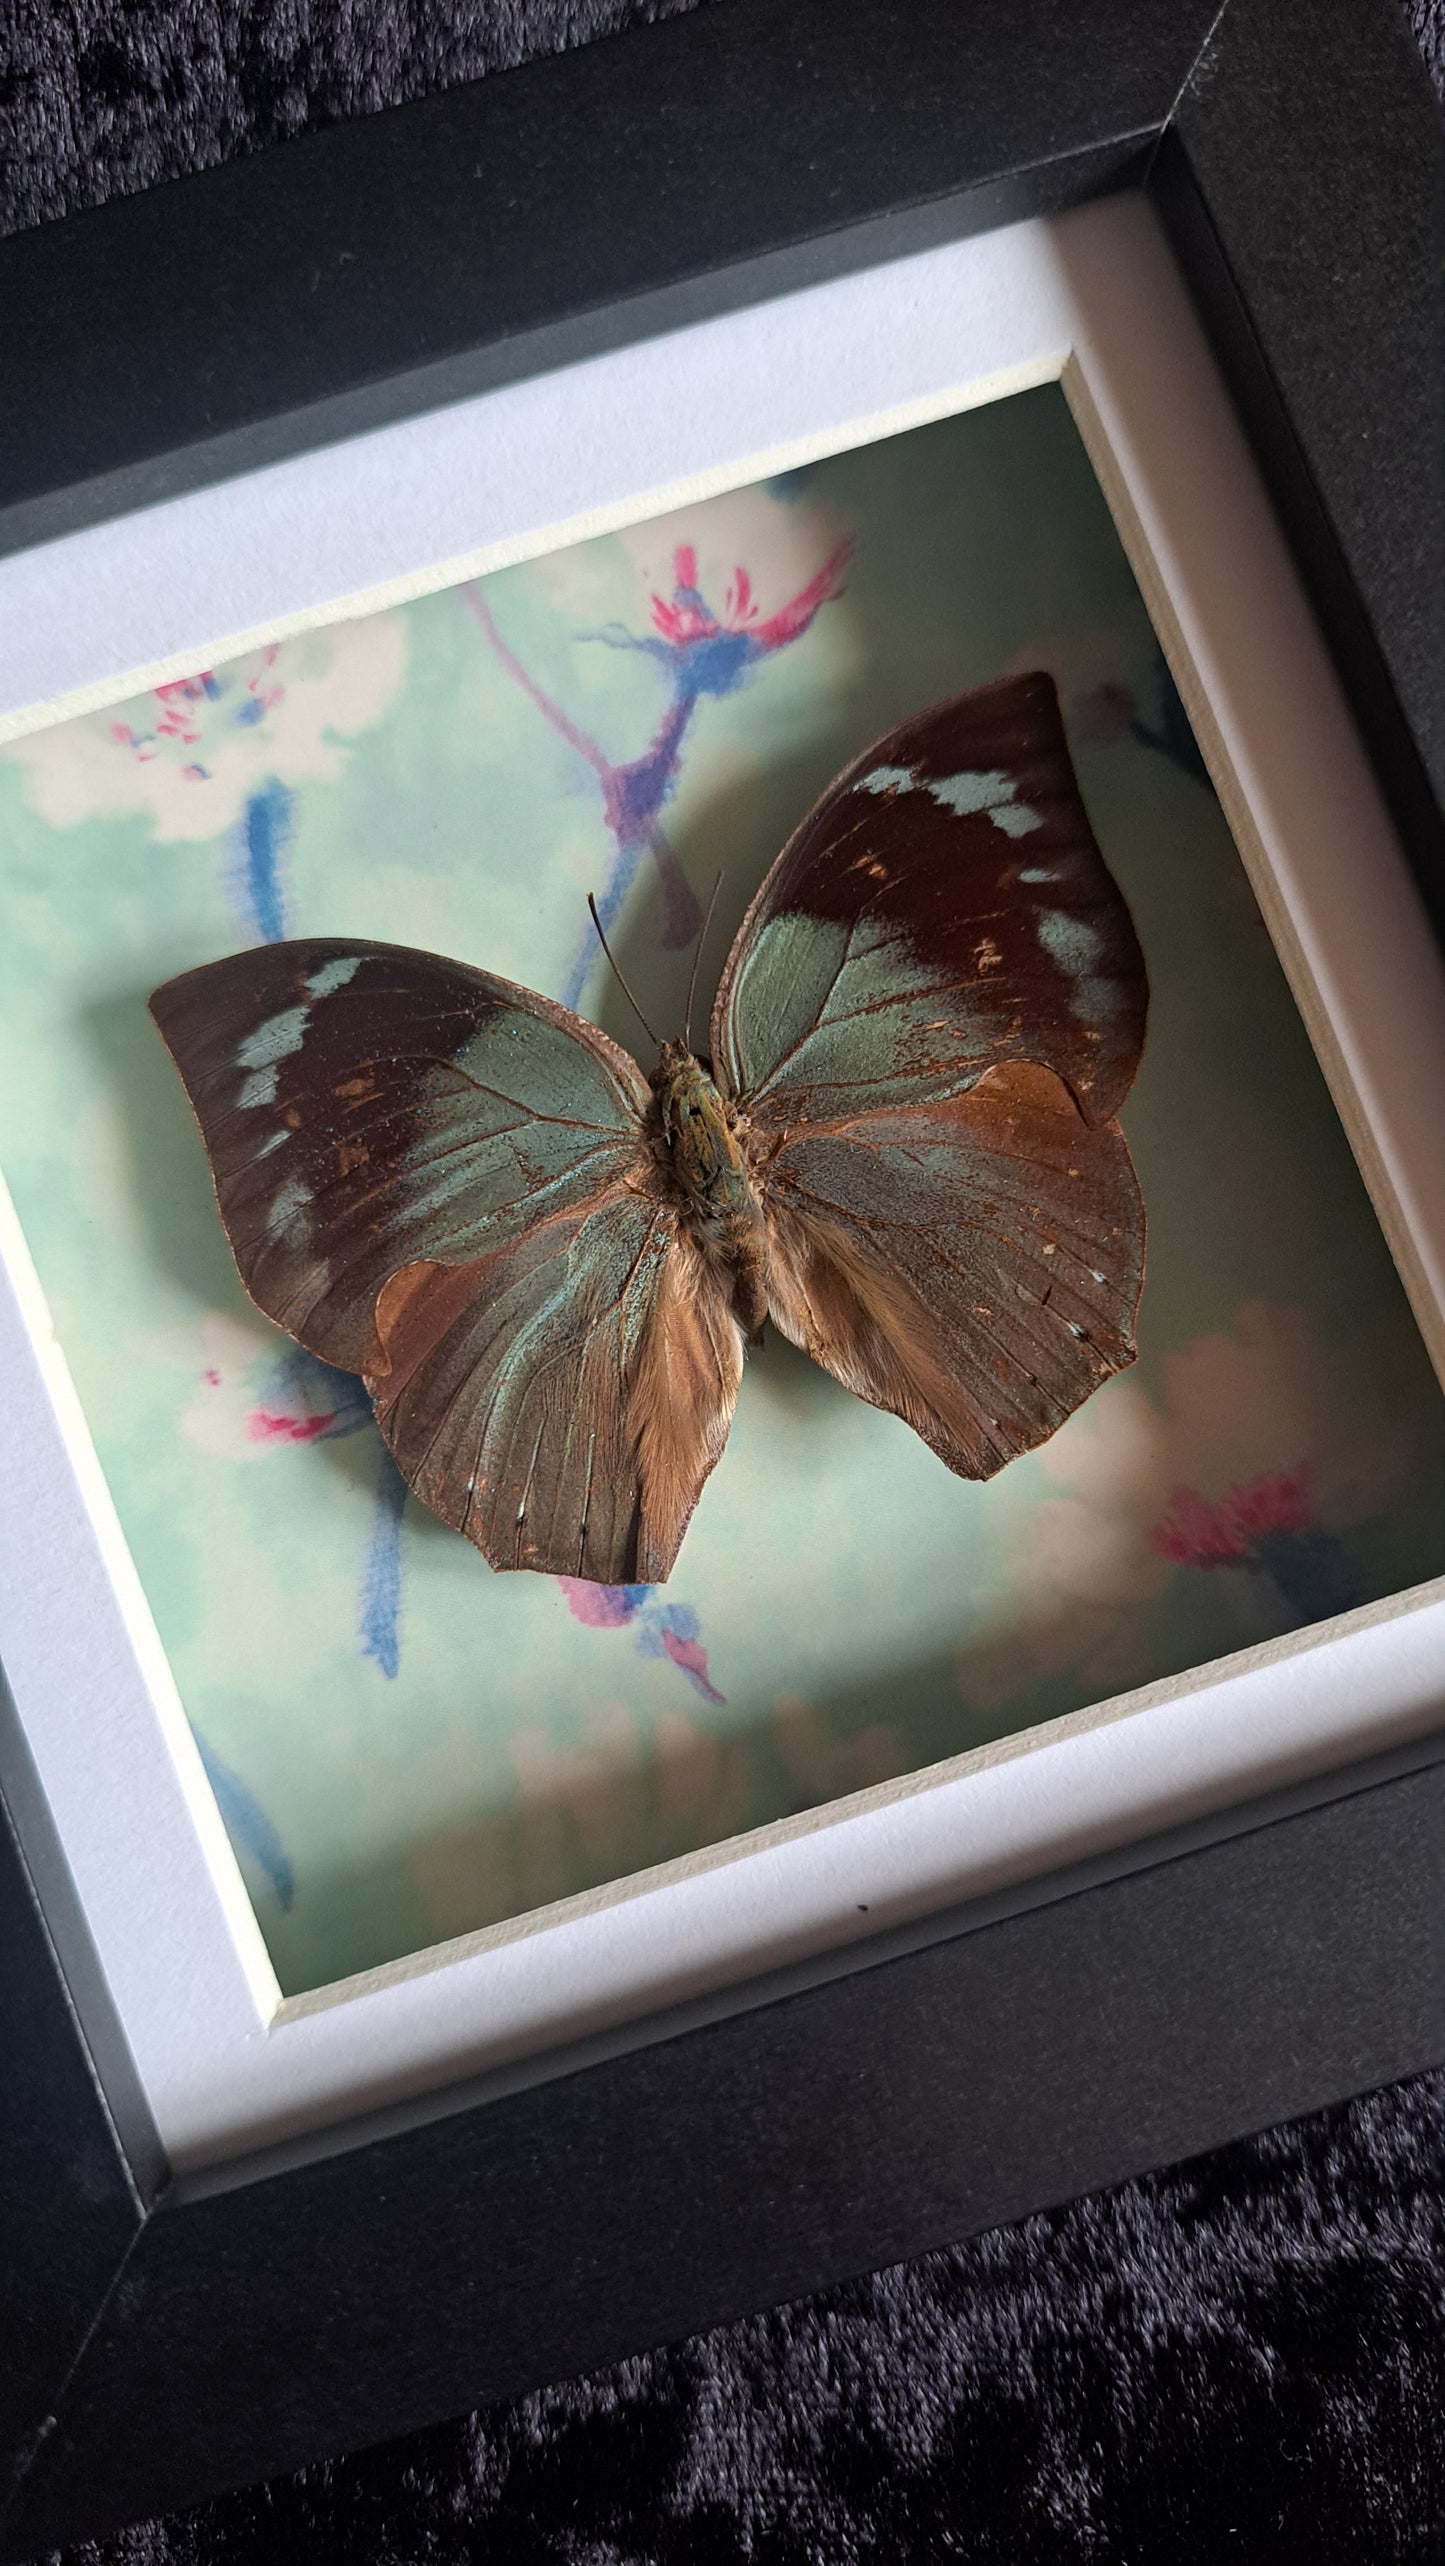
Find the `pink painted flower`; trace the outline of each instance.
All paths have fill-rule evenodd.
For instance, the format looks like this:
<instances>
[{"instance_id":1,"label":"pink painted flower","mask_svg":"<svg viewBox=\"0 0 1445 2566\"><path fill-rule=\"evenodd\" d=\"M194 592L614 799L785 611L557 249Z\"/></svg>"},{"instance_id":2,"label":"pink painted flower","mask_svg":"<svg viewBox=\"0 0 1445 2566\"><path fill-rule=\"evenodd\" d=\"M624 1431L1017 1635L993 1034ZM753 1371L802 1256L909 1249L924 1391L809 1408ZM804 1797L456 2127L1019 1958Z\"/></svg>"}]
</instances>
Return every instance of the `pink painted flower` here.
<instances>
[{"instance_id":1,"label":"pink painted flower","mask_svg":"<svg viewBox=\"0 0 1445 2566\"><path fill-rule=\"evenodd\" d=\"M1251 1546L1268 1534L1297 1534L1307 1529L1314 1517L1309 1466L1304 1462L1291 1472L1265 1474L1242 1487L1231 1489L1228 1500L1236 1527L1243 1541Z\"/></svg>"},{"instance_id":2,"label":"pink painted flower","mask_svg":"<svg viewBox=\"0 0 1445 2566\"><path fill-rule=\"evenodd\" d=\"M1149 1531L1150 1546L1160 1556L1177 1565L1201 1567L1250 1562L1260 1542L1270 1535L1303 1533L1312 1521L1309 1467L1303 1463L1290 1472L1266 1473L1244 1484L1231 1486L1220 1501L1211 1503L1192 1488L1176 1487L1165 1513Z\"/></svg>"},{"instance_id":3,"label":"pink painted flower","mask_svg":"<svg viewBox=\"0 0 1445 2566\"><path fill-rule=\"evenodd\" d=\"M674 589L667 599L653 591L649 602L656 638L635 639L621 628L609 628L597 638L645 651L668 666L679 694L684 699L732 693L757 661L795 641L808 629L821 607L840 593L841 574L853 550L851 537L838 542L815 575L768 617L761 618L748 571L736 565L720 617L707 602L698 584L697 551L692 544L678 545L673 558Z\"/></svg>"},{"instance_id":4,"label":"pink painted flower","mask_svg":"<svg viewBox=\"0 0 1445 2566\"><path fill-rule=\"evenodd\" d=\"M1351 1534L1388 1502L1419 1465L1422 1428L1406 1397L1381 1399L1367 1370L1321 1336L1301 1310L1253 1300L1238 1305L1231 1330L1203 1334L1160 1362L1154 1399L1135 1375L1113 1380L1051 1439L1027 1468L1002 1480L994 1520L1003 1570L989 1624L960 1657L960 1685L969 1704L990 1716L1039 1680L1068 1672L1098 1695L1125 1690L1151 1671L1153 1604L1172 1577L1224 1572L1235 1593L1216 1598L1221 1633L1255 1636L1262 1607L1281 1626L1299 1627L1353 1608L1363 1597ZM1033 1473L1052 1489L1039 1501Z\"/></svg>"},{"instance_id":5,"label":"pink painted flower","mask_svg":"<svg viewBox=\"0 0 1445 2566\"><path fill-rule=\"evenodd\" d=\"M1343 1544L1316 1519L1307 1463L1291 1471L1266 1473L1242 1485L1232 1486L1221 1501L1212 1505L1191 1488L1176 1488L1164 1517L1150 1529L1151 1548L1177 1566L1206 1570L1223 1566L1246 1569L1271 1582L1300 1626L1352 1609L1363 1599L1358 1575Z\"/></svg>"},{"instance_id":6,"label":"pink painted flower","mask_svg":"<svg viewBox=\"0 0 1445 2566\"><path fill-rule=\"evenodd\" d=\"M297 1415L273 1412L262 1405L248 1411L247 1428L252 1441L267 1443L285 1442L302 1443L323 1439L334 1431L338 1413L331 1409L318 1414Z\"/></svg>"},{"instance_id":7,"label":"pink painted flower","mask_svg":"<svg viewBox=\"0 0 1445 2566\"><path fill-rule=\"evenodd\" d=\"M21 770L27 802L53 827L65 827L95 818L142 817L159 842L202 842L233 828L258 790L274 780L291 789L310 781L333 782L344 772L351 739L374 723L399 691L407 661L407 624L398 615L385 613L260 646L223 665L168 680L109 712L86 713L8 746L0 755Z\"/></svg>"},{"instance_id":8,"label":"pink painted flower","mask_svg":"<svg viewBox=\"0 0 1445 2566\"><path fill-rule=\"evenodd\" d=\"M651 1589L645 1586L611 1586L560 1576L557 1581L573 1617L586 1627L599 1629L622 1627L632 1621Z\"/></svg>"},{"instance_id":9,"label":"pink painted flower","mask_svg":"<svg viewBox=\"0 0 1445 2566\"><path fill-rule=\"evenodd\" d=\"M695 1610L686 1604L654 1599L656 1590L646 1585L610 1586L562 1577L557 1581L572 1616L586 1627L607 1630L633 1625L638 1652L645 1657L664 1657L677 1667L702 1699L721 1706L726 1698L711 1681L707 1656Z\"/></svg>"},{"instance_id":10,"label":"pink painted flower","mask_svg":"<svg viewBox=\"0 0 1445 2566\"><path fill-rule=\"evenodd\" d=\"M701 1697L715 1705L722 1705L726 1698L712 1683L709 1676L707 1652L700 1639L672 1629L664 1629L660 1634L664 1651L668 1657L686 1676Z\"/></svg>"}]
</instances>

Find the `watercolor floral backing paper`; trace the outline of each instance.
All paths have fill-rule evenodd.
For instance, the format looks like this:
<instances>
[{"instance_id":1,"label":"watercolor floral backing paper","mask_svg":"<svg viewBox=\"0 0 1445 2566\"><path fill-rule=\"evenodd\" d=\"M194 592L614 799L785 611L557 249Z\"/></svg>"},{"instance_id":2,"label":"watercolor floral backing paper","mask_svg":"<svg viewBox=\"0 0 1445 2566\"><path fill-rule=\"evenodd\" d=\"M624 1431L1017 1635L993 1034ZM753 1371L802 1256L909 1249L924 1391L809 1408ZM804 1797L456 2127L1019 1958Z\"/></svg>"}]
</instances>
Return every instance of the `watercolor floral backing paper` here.
<instances>
[{"instance_id":1,"label":"watercolor floral backing paper","mask_svg":"<svg viewBox=\"0 0 1445 2566\"><path fill-rule=\"evenodd\" d=\"M1051 387L356 622L290 640L22 741L0 756L0 1161L283 1987L294 1992L577 1891L1412 1584L1445 1568L1445 1411L1417 1332L1062 396ZM746 901L812 797L869 738L934 698L1038 665L1057 677L1087 808L1142 934L1154 997L1143 1071L1123 1114L1150 1219L1140 1358L1040 1450L983 1487L954 1480L905 1426L856 1402L775 1336L749 1367L730 1444L663 1590L499 1575L407 1498L356 1383L299 1352L250 1309L229 1261L190 1109L144 1008L156 982L248 941L300 932L388 939L454 953L591 1010L631 1049L647 1049L600 959L583 901L591 888L644 1007L666 1031L677 1026L701 901L726 868L699 984L707 996Z\"/></svg>"}]
</instances>

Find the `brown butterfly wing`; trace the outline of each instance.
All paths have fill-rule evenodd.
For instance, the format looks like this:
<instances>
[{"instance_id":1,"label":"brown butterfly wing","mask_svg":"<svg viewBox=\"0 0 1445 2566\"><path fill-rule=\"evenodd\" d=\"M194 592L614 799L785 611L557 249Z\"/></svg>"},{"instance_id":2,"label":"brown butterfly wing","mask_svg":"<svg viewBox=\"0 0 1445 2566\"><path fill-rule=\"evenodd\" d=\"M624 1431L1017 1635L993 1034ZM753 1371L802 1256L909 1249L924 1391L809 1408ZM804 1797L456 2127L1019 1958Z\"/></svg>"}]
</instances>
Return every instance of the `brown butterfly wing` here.
<instances>
[{"instance_id":1,"label":"brown butterfly wing","mask_svg":"<svg viewBox=\"0 0 1445 2566\"><path fill-rule=\"evenodd\" d=\"M736 1100L770 1235L768 1299L776 1323L860 1396L907 1419L954 1470L982 1478L1046 1437L1105 1376L1131 1361L1144 1251L1143 1203L1114 1110L1130 1087L1142 1046L1148 985L1132 922L1092 836L1073 775L1052 680L1036 674L983 689L910 720L858 758L810 814L763 885L732 950L714 1014L714 1057Z\"/></svg>"},{"instance_id":2,"label":"brown butterfly wing","mask_svg":"<svg viewBox=\"0 0 1445 2566\"><path fill-rule=\"evenodd\" d=\"M399 1269L377 1303L378 1363L368 1378L380 1425L409 1483L424 1503L482 1547L494 1568L530 1568L606 1584L663 1582L669 1573L703 1484L724 1448L742 1368L742 1336L717 1284L677 1225L675 1211L623 1184L584 1208L537 1224L487 1259L454 1268L423 1260Z\"/></svg>"},{"instance_id":3,"label":"brown butterfly wing","mask_svg":"<svg viewBox=\"0 0 1445 2566\"><path fill-rule=\"evenodd\" d=\"M903 1417L959 1475L983 1479L1052 1433L1093 1388L1134 1359L1132 1326L1142 1281L1144 1220L1137 1183L1118 1124L1089 1125L1054 1072L1010 1062L955 1099L802 1130L771 1162L764 1189L770 1241L768 1304L778 1325L860 1397Z\"/></svg>"},{"instance_id":4,"label":"brown butterfly wing","mask_svg":"<svg viewBox=\"0 0 1445 2566\"><path fill-rule=\"evenodd\" d=\"M458 962L384 945L314 939L242 954L170 982L150 1003L201 1121L223 1218L244 1283L261 1308L321 1358L365 1377L384 1434L415 1493L502 1568L526 1566L612 1583L665 1575L699 1491L725 1439L742 1359L736 1329L678 1227L643 1132L651 1094L628 1054L565 1008Z\"/></svg>"}]
</instances>

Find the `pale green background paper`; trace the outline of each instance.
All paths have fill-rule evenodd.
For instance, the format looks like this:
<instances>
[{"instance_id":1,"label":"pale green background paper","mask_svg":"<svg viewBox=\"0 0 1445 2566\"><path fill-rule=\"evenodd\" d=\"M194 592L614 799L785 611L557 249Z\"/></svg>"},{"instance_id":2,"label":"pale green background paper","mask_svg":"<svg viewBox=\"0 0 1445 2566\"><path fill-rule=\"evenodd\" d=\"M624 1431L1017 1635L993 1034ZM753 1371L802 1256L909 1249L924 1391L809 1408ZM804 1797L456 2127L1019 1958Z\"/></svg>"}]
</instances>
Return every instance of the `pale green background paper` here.
<instances>
[{"instance_id":1,"label":"pale green background paper","mask_svg":"<svg viewBox=\"0 0 1445 2566\"><path fill-rule=\"evenodd\" d=\"M255 938L246 903L246 807L276 781L291 832L281 857L289 932L371 936L444 950L556 992L615 857L596 775L517 683L458 591L251 655L189 743L157 731L157 698L44 733L0 757L0 1157L188 1715L235 1780L224 1806L283 1987L298 1990L707 1843L1285 1629L1336 1602L1383 1596L1445 1567L1445 1450L1440 1394L1217 805L1173 733L1149 622L1060 394L1050 388L494 576L484 586L495 625L536 684L617 762L641 758L669 703L668 665L620 639L652 635L649 595L671 596L674 547L690 543L714 614L741 563L766 620L852 538L842 590L727 694L700 700L662 823L693 885L727 874L701 977L706 998L744 902L812 797L873 735L929 700L1032 665L1056 674L1092 825L1134 912L1152 976L1151 1033L1125 1120L1150 1219L1140 1358L1045 1447L982 1488L956 1481L905 1427L860 1405L773 1337L747 1371L734 1430L669 1583L616 1628L586 1627L554 1580L502 1576L409 1501L401 1525L395 1674L361 1644L383 1455L373 1429L310 1442L257 1434L286 1344L248 1306L229 1261L190 1112L143 1007L158 980ZM660 949L658 871L644 855L620 921L619 948L664 1031L679 1018L688 956ZM651 1066L644 1039L599 968L586 1003ZM1219 1565L1199 1529L1233 1508L1261 1537ZM1187 1489L1195 1549L1157 1537ZM660 1609L677 1605L693 1649L667 1655Z\"/></svg>"}]
</instances>

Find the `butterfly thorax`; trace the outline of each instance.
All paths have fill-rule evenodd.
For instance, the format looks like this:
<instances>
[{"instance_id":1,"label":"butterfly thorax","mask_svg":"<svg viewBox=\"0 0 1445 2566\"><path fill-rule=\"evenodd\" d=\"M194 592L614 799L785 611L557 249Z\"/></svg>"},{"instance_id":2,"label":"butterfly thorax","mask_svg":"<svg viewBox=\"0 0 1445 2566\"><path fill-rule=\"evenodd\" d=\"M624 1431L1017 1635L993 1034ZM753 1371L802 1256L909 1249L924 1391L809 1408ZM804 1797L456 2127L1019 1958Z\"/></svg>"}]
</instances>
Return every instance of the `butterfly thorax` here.
<instances>
[{"instance_id":1,"label":"butterfly thorax","mask_svg":"<svg viewBox=\"0 0 1445 2566\"><path fill-rule=\"evenodd\" d=\"M712 1259L728 1268L734 1311L747 1336L756 1338L766 1314L762 1220L756 1192L741 1153L726 1102L706 1068L681 1041L664 1044L654 1080L662 1139L676 1192L688 1224Z\"/></svg>"}]
</instances>

